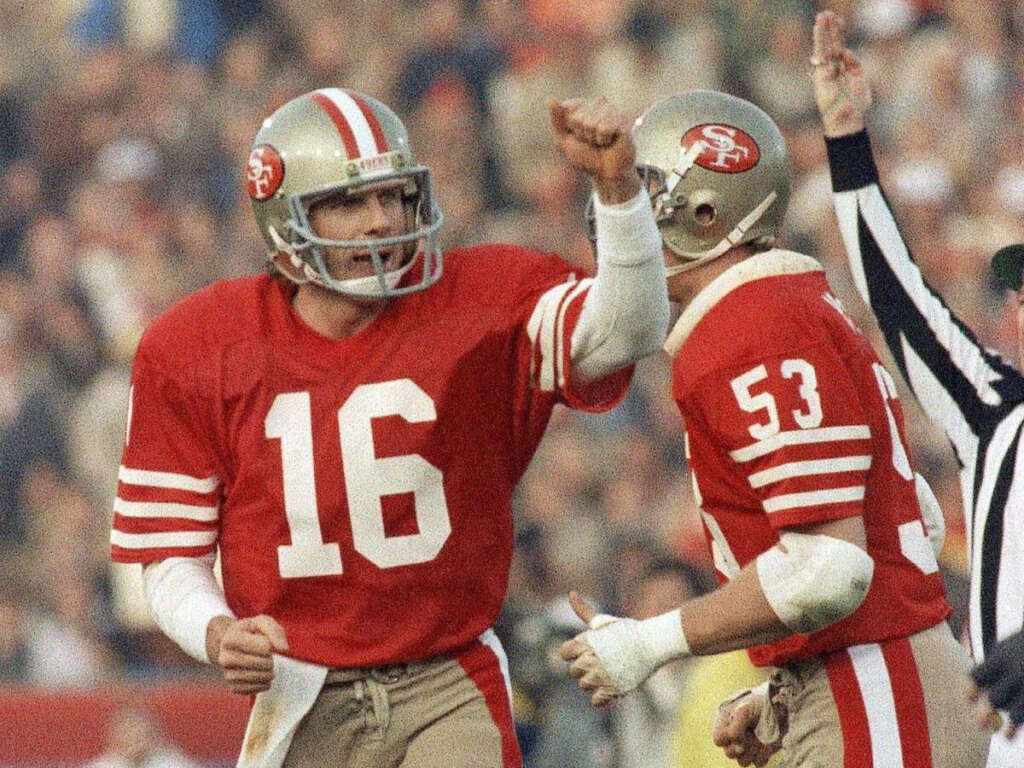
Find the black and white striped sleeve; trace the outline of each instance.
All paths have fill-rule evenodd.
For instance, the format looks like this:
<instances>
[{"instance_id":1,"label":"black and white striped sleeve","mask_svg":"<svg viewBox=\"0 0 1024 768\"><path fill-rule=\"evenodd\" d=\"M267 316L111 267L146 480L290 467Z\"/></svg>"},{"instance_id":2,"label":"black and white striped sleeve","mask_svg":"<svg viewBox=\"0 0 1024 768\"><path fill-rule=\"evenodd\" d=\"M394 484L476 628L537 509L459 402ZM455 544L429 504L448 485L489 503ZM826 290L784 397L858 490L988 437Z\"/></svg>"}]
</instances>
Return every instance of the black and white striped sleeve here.
<instances>
[{"instance_id":1,"label":"black and white striped sleeve","mask_svg":"<svg viewBox=\"0 0 1024 768\"><path fill-rule=\"evenodd\" d=\"M995 352L985 349L924 280L903 239L889 205L879 185L868 135L863 132L849 136L826 140L838 222L856 288L877 319L887 343L908 384L930 419L944 430L962 465L971 466L977 457L978 442L1010 408L1024 400L1024 378Z\"/></svg>"}]
</instances>

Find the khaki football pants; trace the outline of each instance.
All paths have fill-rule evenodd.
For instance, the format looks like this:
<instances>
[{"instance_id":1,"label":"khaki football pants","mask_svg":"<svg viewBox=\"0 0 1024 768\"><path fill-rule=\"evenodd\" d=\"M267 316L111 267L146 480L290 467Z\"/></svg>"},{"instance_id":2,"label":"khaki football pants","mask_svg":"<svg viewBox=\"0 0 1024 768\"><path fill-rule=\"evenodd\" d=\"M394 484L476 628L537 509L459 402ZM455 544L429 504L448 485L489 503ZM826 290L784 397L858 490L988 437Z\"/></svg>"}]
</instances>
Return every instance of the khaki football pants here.
<instances>
[{"instance_id":1,"label":"khaki football pants","mask_svg":"<svg viewBox=\"0 0 1024 768\"><path fill-rule=\"evenodd\" d=\"M313 707L299 725L284 762L283 768L521 768L521 758L514 731L508 687L495 652L487 645L478 642L457 655L390 667L331 670Z\"/></svg>"},{"instance_id":2,"label":"khaki football pants","mask_svg":"<svg viewBox=\"0 0 1024 768\"><path fill-rule=\"evenodd\" d=\"M965 698L969 660L944 622L910 637L852 647L807 661L792 662L773 672L770 689L776 717L789 723L782 742L785 757L781 765L795 768L984 768L990 736L975 725L972 706Z\"/></svg>"}]
</instances>

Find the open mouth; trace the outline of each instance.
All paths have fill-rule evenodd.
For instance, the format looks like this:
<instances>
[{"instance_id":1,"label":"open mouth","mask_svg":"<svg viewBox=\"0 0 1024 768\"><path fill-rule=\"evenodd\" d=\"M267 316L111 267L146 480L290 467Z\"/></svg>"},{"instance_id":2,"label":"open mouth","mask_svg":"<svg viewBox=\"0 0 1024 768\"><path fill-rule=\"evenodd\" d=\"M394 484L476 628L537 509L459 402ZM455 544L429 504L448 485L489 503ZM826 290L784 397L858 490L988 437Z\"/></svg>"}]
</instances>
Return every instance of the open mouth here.
<instances>
[{"instance_id":1,"label":"open mouth","mask_svg":"<svg viewBox=\"0 0 1024 768\"><path fill-rule=\"evenodd\" d=\"M353 264L372 263L372 257L369 251L364 253L356 253L351 259ZM388 265L392 258L394 252L391 249L386 251L378 251L382 265Z\"/></svg>"}]
</instances>

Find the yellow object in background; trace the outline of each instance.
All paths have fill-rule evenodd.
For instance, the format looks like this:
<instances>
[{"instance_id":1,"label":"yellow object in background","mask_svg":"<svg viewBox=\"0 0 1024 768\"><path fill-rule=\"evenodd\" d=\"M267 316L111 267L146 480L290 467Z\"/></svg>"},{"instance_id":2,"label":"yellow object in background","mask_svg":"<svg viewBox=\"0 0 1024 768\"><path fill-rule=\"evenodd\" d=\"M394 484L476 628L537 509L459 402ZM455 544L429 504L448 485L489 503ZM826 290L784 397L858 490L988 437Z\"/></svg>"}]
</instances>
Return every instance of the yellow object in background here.
<instances>
[{"instance_id":1,"label":"yellow object in background","mask_svg":"<svg viewBox=\"0 0 1024 768\"><path fill-rule=\"evenodd\" d=\"M685 672L686 686L679 712L679 724L672 741L672 758L669 764L674 768L735 768L737 763L725 755L724 751L713 743L711 736L712 724L719 704L737 691L757 686L766 679L766 671L753 666L744 650L706 657L694 657L688 661ZM768 766L775 766L781 763L779 752L769 761Z\"/></svg>"}]
</instances>

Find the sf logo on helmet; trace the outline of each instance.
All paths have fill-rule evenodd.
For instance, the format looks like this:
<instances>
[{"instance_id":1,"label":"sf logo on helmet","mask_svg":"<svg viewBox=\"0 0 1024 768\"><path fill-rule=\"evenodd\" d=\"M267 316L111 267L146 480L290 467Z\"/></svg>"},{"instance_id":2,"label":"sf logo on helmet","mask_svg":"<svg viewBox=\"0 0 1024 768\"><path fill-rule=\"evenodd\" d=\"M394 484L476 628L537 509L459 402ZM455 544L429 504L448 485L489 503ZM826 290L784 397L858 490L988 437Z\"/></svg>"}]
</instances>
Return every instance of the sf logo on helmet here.
<instances>
[{"instance_id":1,"label":"sf logo on helmet","mask_svg":"<svg viewBox=\"0 0 1024 768\"><path fill-rule=\"evenodd\" d=\"M703 147L696 159L695 164L712 171L727 173L736 173L748 170L758 163L760 154L758 146L752 137L741 129L725 124L702 124L690 128L684 135L681 142L685 150L690 150L693 145L699 142Z\"/></svg>"},{"instance_id":2,"label":"sf logo on helmet","mask_svg":"<svg viewBox=\"0 0 1024 768\"><path fill-rule=\"evenodd\" d=\"M249 194L252 199L259 201L267 200L277 191L283 180L284 171L283 162L278 152L271 145L264 144L254 147L249 156L247 166L246 182Z\"/></svg>"}]
</instances>

